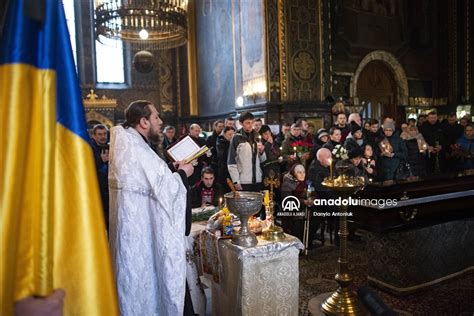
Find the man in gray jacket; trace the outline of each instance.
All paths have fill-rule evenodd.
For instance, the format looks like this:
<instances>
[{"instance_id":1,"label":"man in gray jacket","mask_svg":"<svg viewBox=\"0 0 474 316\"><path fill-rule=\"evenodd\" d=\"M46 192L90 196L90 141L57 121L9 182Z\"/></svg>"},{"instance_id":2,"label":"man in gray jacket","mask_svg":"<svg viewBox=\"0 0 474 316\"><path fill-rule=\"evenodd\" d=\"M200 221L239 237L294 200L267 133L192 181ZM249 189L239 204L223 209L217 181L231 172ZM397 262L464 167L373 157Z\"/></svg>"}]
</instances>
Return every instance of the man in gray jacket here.
<instances>
[{"instance_id":1,"label":"man in gray jacket","mask_svg":"<svg viewBox=\"0 0 474 316\"><path fill-rule=\"evenodd\" d=\"M254 117L252 113L248 112L245 112L240 115L239 121L243 127L235 133L230 143L228 157L228 168L231 179L237 189L237 190L252 191L261 191L262 175L261 163L266 160L266 156L264 152L264 147L257 132L253 129Z\"/></svg>"}]
</instances>

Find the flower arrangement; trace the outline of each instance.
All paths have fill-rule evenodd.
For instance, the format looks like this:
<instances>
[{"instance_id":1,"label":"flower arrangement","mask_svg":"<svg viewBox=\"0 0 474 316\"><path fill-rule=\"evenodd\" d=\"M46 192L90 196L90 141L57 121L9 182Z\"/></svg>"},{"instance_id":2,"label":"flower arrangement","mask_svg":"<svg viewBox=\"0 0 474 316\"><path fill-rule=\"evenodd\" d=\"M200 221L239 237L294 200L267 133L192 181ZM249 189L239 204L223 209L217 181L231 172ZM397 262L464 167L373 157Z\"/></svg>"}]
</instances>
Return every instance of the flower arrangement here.
<instances>
[{"instance_id":1,"label":"flower arrangement","mask_svg":"<svg viewBox=\"0 0 474 316\"><path fill-rule=\"evenodd\" d=\"M297 155L297 157L301 158L302 155L308 152L310 152L313 146L313 144L300 140L292 143L291 146L293 148L293 152Z\"/></svg>"},{"instance_id":2,"label":"flower arrangement","mask_svg":"<svg viewBox=\"0 0 474 316\"><path fill-rule=\"evenodd\" d=\"M346 160L350 157L348 157L348 152L341 144L335 146L332 152L334 159L341 160Z\"/></svg>"}]
</instances>

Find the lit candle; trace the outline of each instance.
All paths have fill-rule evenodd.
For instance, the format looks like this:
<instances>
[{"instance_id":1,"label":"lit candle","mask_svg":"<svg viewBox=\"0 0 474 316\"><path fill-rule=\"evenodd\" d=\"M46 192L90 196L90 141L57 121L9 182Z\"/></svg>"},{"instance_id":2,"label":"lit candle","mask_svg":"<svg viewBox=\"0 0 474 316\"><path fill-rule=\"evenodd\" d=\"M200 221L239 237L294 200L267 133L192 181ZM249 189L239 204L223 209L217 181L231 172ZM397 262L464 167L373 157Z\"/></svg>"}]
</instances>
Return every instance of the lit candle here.
<instances>
[{"instance_id":1,"label":"lit candle","mask_svg":"<svg viewBox=\"0 0 474 316\"><path fill-rule=\"evenodd\" d=\"M369 157L367 161L368 161L367 167L370 167L371 160Z\"/></svg>"},{"instance_id":2,"label":"lit candle","mask_svg":"<svg viewBox=\"0 0 474 316\"><path fill-rule=\"evenodd\" d=\"M258 141L261 142L261 138L262 138L260 134L258 137Z\"/></svg>"},{"instance_id":3,"label":"lit candle","mask_svg":"<svg viewBox=\"0 0 474 316\"><path fill-rule=\"evenodd\" d=\"M219 200L219 206L218 204L219 211L222 207L222 197L220 197Z\"/></svg>"},{"instance_id":4,"label":"lit candle","mask_svg":"<svg viewBox=\"0 0 474 316\"><path fill-rule=\"evenodd\" d=\"M296 154L297 147L295 146L294 145L293 150Z\"/></svg>"},{"instance_id":5,"label":"lit candle","mask_svg":"<svg viewBox=\"0 0 474 316\"><path fill-rule=\"evenodd\" d=\"M330 157L328 161L329 162L330 172L330 176L331 180L333 177L332 164L332 160Z\"/></svg>"}]
</instances>

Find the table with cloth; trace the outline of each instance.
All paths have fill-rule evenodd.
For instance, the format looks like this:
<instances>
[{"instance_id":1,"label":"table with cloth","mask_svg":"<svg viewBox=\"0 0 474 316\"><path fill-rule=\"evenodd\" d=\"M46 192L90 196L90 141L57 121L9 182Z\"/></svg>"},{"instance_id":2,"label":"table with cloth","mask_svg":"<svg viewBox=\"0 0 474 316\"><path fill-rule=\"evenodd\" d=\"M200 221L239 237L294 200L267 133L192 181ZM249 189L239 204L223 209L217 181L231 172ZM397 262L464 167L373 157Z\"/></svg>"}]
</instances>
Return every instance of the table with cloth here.
<instances>
[{"instance_id":1,"label":"table with cloth","mask_svg":"<svg viewBox=\"0 0 474 316\"><path fill-rule=\"evenodd\" d=\"M277 242L265 241L258 236L258 245L250 248L241 247L233 244L230 239L222 238L205 229L205 222L193 223L191 235L194 241L193 251L198 273L203 275L207 284L211 284L212 292L212 315L298 315L299 276L298 257L303 245L295 236L287 235L285 240Z\"/></svg>"}]
</instances>

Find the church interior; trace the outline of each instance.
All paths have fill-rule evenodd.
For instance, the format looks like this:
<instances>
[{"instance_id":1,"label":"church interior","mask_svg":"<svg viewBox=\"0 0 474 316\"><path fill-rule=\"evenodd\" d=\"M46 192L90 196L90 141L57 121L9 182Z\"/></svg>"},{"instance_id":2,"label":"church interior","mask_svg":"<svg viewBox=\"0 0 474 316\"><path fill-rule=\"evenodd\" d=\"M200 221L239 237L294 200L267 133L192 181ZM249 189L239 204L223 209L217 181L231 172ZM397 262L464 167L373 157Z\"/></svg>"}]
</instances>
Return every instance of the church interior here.
<instances>
[{"instance_id":1,"label":"church interior","mask_svg":"<svg viewBox=\"0 0 474 316\"><path fill-rule=\"evenodd\" d=\"M124 111L132 101L147 100L157 108L164 132L153 144L159 157L169 162L174 144L190 135L200 148L210 149L196 161L190 187L205 186L193 199L193 221L187 254L205 303L193 298L194 314L208 315L474 315L474 107L474 2L468 0L69 0L62 0L89 134L95 142L103 126L108 147L108 131L126 121ZM261 179L246 185L234 180L231 161L242 175L241 160L229 156L243 154L231 148L221 157L219 143L231 130L230 147L248 117L268 159L253 167L262 171ZM358 198L388 205L338 204L327 207L314 205L325 195L341 199ZM214 190L208 202L207 174L221 187L218 195ZM232 217L242 225L239 232L226 231ZM246 214L256 191L260 199L252 214ZM344 159L357 162L355 167L334 163ZM330 153L329 165L323 165L323 149ZM288 216L296 203L303 214ZM11 0L0 3L0 12L5 12ZM257 235L256 244L245 227L249 216L248 229ZM238 204L238 196L246 198L247 204ZM303 180L299 179L298 166L302 166ZM406 154L399 160L397 147ZM343 139L333 138L340 131ZM366 156L368 143L372 154ZM261 189L252 189L258 181ZM236 124L228 129L229 120Z\"/></svg>"}]
</instances>

